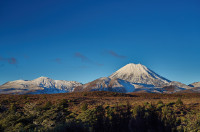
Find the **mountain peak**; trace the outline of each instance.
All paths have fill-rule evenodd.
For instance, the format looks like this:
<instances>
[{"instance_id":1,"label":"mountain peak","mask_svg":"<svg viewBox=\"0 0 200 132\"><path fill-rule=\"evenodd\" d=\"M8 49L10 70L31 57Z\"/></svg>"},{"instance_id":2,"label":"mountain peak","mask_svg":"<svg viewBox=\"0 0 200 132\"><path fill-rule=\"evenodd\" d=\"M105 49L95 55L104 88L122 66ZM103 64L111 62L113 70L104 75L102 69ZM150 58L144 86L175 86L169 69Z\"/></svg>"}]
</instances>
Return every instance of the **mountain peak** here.
<instances>
[{"instance_id":1,"label":"mountain peak","mask_svg":"<svg viewBox=\"0 0 200 132\"><path fill-rule=\"evenodd\" d=\"M125 67L134 67L132 68L137 67L139 68L140 67L145 67L145 66L139 63L139 64L130 63L124 66Z\"/></svg>"},{"instance_id":2,"label":"mountain peak","mask_svg":"<svg viewBox=\"0 0 200 132\"><path fill-rule=\"evenodd\" d=\"M130 63L124 66L139 66L137 67L141 66L145 66L139 63L138 64L132 63Z\"/></svg>"},{"instance_id":3,"label":"mountain peak","mask_svg":"<svg viewBox=\"0 0 200 132\"><path fill-rule=\"evenodd\" d=\"M140 63L137 64L133 63L129 63L126 65L143 65Z\"/></svg>"},{"instance_id":4,"label":"mountain peak","mask_svg":"<svg viewBox=\"0 0 200 132\"><path fill-rule=\"evenodd\" d=\"M121 79L134 83L151 84L153 84L155 86L160 86L164 84L169 83L170 81L161 76L157 74L151 70L149 69L145 66L141 64L138 64L130 63L121 68L110 76L110 78L117 78Z\"/></svg>"},{"instance_id":5,"label":"mountain peak","mask_svg":"<svg viewBox=\"0 0 200 132\"><path fill-rule=\"evenodd\" d=\"M35 79L50 79L47 77L42 76L37 78Z\"/></svg>"},{"instance_id":6,"label":"mountain peak","mask_svg":"<svg viewBox=\"0 0 200 132\"><path fill-rule=\"evenodd\" d=\"M130 63L126 65L118 70L117 73L120 74L132 75L133 74L135 76L140 76L142 74L148 74L147 67L141 64L138 64ZM114 73L113 75L110 76L114 77Z\"/></svg>"},{"instance_id":7,"label":"mountain peak","mask_svg":"<svg viewBox=\"0 0 200 132\"><path fill-rule=\"evenodd\" d=\"M36 81L40 81L49 80L53 80L47 77L42 76L40 77L33 80Z\"/></svg>"}]
</instances>

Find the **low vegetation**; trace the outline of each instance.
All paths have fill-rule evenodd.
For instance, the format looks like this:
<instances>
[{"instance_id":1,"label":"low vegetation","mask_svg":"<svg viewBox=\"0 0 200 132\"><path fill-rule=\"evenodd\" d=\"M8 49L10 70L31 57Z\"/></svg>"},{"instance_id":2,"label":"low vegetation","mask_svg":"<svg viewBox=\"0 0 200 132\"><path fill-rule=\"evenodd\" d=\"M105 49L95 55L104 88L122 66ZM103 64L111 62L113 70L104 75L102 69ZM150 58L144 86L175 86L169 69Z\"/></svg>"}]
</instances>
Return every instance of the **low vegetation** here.
<instances>
[{"instance_id":1,"label":"low vegetation","mask_svg":"<svg viewBox=\"0 0 200 132\"><path fill-rule=\"evenodd\" d=\"M81 93L42 95L0 95L0 131L10 132L15 131L23 132L28 131L48 131L52 132L67 131L81 131L85 132L92 131L99 132L106 131L113 132L121 131L125 132L127 131L142 132L154 132L158 131L167 132L180 132L191 131L196 132L200 130L200 114L199 107L200 109L199 100L200 96L197 94L172 94L168 95L162 94L124 94L109 92L84 92L86 93Z\"/></svg>"}]
</instances>

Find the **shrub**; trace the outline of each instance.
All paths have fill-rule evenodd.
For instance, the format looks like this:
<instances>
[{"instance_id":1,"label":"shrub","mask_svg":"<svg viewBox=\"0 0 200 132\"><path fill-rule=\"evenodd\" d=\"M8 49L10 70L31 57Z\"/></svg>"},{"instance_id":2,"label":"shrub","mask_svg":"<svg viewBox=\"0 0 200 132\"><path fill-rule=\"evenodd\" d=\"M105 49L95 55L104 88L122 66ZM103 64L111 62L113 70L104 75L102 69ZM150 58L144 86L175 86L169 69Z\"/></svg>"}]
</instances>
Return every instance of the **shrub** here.
<instances>
[{"instance_id":1,"label":"shrub","mask_svg":"<svg viewBox=\"0 0 200 132\"><path fill-rule=\"evenodd\" d=\"M82 111L86 111L88 108L88 104L87 103L83 103L82 107L81 108Z\"/></svg>"},{"instance_id":2,"label":"shrub","mask_svg":"<svg viewBox=\"0 0 200 132\"><path fill-rule=\"evenodd\" d=\"M139 105L136 106L131 110L133 114L134 117L139 116L140 116L143 111L143 108Z\"/></svg>"},{"instance_id":3,"label":"shrub","mask_svg":"<svg viewBox=\"0 0 200 132\"><path fill-rule=\"evenodd\" d=\"M174 102L170 102L166 104L168 105L166 106L172 106L176 103Z\"/></svg>"},{"instance_id":4,"label":"shrub","mask_svg":"<svg viewBox=\"0 0 200 132\"><path fill-rule=\"evenodd\" d=\"M62 109L64 109L68 107L68 103L66 99L64 99L59 102L59 107Z\"/></svg>"},{"instance_id":5,"label":"shrub","mask_svg":"<svg viewBox=\"0 0 200 132\"><path fill-rule=\"evenodd\" d=\"M96 110L95 109L89 110L89 109L83 112L77 116L77 119L79 119L83 122L88 124L93 125L95 124L97 119Z\"/></svg>"},{"instance_id":6,"label":"shrub","mask_svg":"<svg viewBox=\"0 0 200 132\"><path fill-rule=\"evenodd\" d=\"M52 103L49 101L47 102L46 102L43 108L45 110L47 110L51 108L52 107Z\"/></svg>"},{"instance_id":7,"label":"shrub","mask_svg":"<svg viewBox=\"0 0 200 132\"><path fill-rule=\"evenodd\" d=\"M7 109L2 105L0 103L0 113L5 111Z\"/></svg>"},{"instance_id":8,"label":"shrub","mask_svg":"<svg viewBox=\"0 0 200 132\"><path fill-rule=\"evenodd\" d=\"M16 112L17 111L17 107L16 104L12 103L11 102L9 109L10 112Z\"/></svg>"},{"instance_id":9,"label":"shrub","mask_svg":"<svg viewBox=\"0 0 200 132\"><path fill-rule=\"evenodd\" d=\"M176 105L183 105L183 103L181 99L182 98L178 98L176 102Z\"/></svg>"},{"instance_id":10,"label":"shrub","mask_svg":"<svg viewBox=\"0 0 200 132\"><path fill-rule=\"evenodd\" d=\"M164 104L163 101L160 100L156 103L159 104Z\"/></svg>"}]
</instances>

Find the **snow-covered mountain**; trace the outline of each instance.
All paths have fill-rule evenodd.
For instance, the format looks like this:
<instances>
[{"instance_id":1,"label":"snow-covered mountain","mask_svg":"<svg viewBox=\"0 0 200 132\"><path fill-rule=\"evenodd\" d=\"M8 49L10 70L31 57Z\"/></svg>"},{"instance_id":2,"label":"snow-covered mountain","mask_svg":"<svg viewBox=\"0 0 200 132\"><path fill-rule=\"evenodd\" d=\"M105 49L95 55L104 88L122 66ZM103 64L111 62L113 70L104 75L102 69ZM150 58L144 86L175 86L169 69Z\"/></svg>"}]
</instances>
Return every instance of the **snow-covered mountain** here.
<instances>
[{"instance_id":1,"label":"snow-covered mountain","mask_svg":"<svg viewBox=\"0 0 200 132\"><path fill-rule=\"evenodd\" d=\"M35 94L48 93L46 94L55 93L60 93L73 92L74 88L83 84L80 83L75 81L54 80L47 77L40 77L34 80L29 81L25 80L19 80L8 82L0 86L0 94Z\"/></svg>"},{"instance_id":2,"label":"snow-covered mountain","mask_svg":"<svg viewBox=\"0 0 200 132\"><path fill-rule=\"evenodd\" d=\"M175 81L167 83L167 85L162 87L155 87L154 85L150 84L132 83L121 79L115 78L112 79L107 77L103 77L101 78L100 78L88 83L81 86L76 87L74 90L74 92L99 91L108 91L126 93L130 92L145 93L169 93L167 94L176 93L182 91L191 89L192 88L188 86L179 82L175 82Z\"/></svg>"},{"instance_id":3,"label":"snow-covered mountain","mask_svg":"<svg viewBox=\"0 0 200 132\"><path fill-rule=\"evenodd\" d=\"M200 82L196 82L191 84L188 86L195 87L200 87Z\"/></svg>"},{"instance_id":4,"label":"snow-covered mountain","mask_svg":"<svg viewBox=\"0 0 200 132\"><path fill-rule=\"evenodd\" d=\"M173 81L169 83L168 86L173 85L171 86L176 86L180 88L183 88L188 89L193 88L189 86L180 82L174 81Z\"/></svg>"},{"instance_id":5,"label":"snow-covered mountain","mask_svg":"<svg viewBox=\"0 0 200 132\"><path fill-rule=\"evenodd\" d=\"M146 67L146 66L139 64L130 63L121 68L110 76L108 77L112 79L117 78L128 81L132 83L141 84L141 85L143 84L152 85L157 87L161 87L170 83L171 81L157 74L151 70Z\"/></svg>"},{"instance_id":6,"label":"snow-covered mountain","mask_svg":"<svg viewBox=\"0 0 200 132\"><path fill-rule=\"evenodd\" d=\"M200 87L191 87L193 88L181 90L176 92L177 93L200 93Z\"/></svg>"},{"instance_id":7,"label":"snow-covered mountain","mask_svg":"<svg viewBox=\"0 0 200 132\"><path fill-rule=\"evenodd\" d=\"M88 83L84 84L79 83L74 81L54 80L46 77L41 77L34 80L29 81L23 80L19 80L8 82L0 86L0 94L27 94L58 93L74 92L89 91L110 91L127 93L130 92L137 92L160 93L174 93L183 91L184 92L200 92L200 82L193 83L189 85L189 86L179 82L169 80L159 75L145 66L141 64L130 63L121 68L108 77L100 78Z\"/></svg>"},{"instance_id":8,"label":"snow-covered mountain","mask_svg":"<svg viewBox=\"0 0 200 132\"><path fill-rule=\"evenodd\" d=\"M111 79L107 77L103 77L101 78L100 78L88 83L81 86L76 87L74 90L75 92L90 91L107 91L120 92L125 93L129 92L133 92L135 89L134 85L127 81L119 79Z\"/></svg>"}]
</instances>

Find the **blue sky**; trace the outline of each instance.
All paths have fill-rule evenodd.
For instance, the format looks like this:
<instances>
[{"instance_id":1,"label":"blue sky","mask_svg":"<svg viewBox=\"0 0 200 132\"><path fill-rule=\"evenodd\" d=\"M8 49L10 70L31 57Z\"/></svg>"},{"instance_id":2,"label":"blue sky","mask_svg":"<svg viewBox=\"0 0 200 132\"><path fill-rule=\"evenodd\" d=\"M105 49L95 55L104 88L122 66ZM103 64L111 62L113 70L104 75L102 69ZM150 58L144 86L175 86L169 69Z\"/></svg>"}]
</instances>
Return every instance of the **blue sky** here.
<instances>
[{"instance_id":1,"label":"blue sky","mask_svg":"<svg viewBox=\"0 0 200 132\"><path fill-rule=\"evenodd\" d=\"M0 0L0 84L10 81L20 79L31 80L41 76L46 76L53 79L64 80L75 80L84 83L91 81L100 77L108 76L121 67L129 63L140 63L146 66L170 80L182 82L188 84L193 82L200 81L200 51L200 4L199 0L154 0L112 1L66 0L57 1L47 0Z\"/></svg>"}]
</instances>

